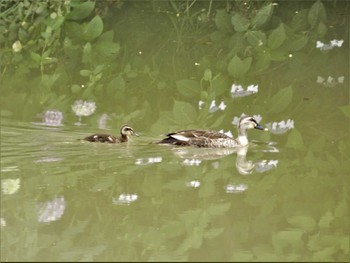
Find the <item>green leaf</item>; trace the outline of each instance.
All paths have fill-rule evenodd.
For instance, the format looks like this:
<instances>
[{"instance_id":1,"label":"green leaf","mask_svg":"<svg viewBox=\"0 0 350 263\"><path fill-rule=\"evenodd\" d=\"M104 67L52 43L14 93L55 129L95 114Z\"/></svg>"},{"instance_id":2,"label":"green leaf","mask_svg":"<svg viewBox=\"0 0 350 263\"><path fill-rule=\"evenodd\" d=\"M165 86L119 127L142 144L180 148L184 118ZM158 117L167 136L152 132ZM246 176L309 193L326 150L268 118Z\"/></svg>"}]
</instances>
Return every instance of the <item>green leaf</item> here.
<instances>
[{"instance_id":1,"label":"green leaf","mask_svg":"<svg viewBox=\"0 0 350 263\"><path fill-rule=\"evenodd\" d=\"M204 233L204 238L206 238L211 239L216 237L221 234L224 230L224 228L211 228L207 230Z\"/></svg>"},{"instance_id":2,"label":"green leaf","mask_svg":"<svg viewBox=\"0 0 350 263\"><path fill-rule=\"evenodd\" d=\"M325 36L327 32L327 28L325 24L322 22L321 21L318 25L317 30L318 36L321 38Z\"/></svg>"},{"instance_id":3,"label":"green leaf","mask_svg":"<svg viewBox=\"0 0 350 263\"><path fill-rule=\"evenodd\" d=\"M67 37L69 37L70 40L75 39L81 41L83 31L82 27L83 28L79 23L71 21L68 21L64 23L64 27Z\"/></svg>"},{"instance_id":4,"label":"green leaf","mask_svg":"<svg viewBox=\"0 0 350 263\"><path fill-rule=\"evenodd\" d=\"M228 32L232 31L231 30L230 20L230 16L229 15L225 9L220 9L216 11L215 21L216 27L217 27L219 31Z\"/></svg>"},{"instance_id":5,"label":"green leaf","mask_svg":"<svg viewBox=\"0 0 350 263\"><path fill-rule=\"evenodd\" d=\"M46 65L48 64L55 63L59 60L57 58L51 57L43 57L42 62L42 64Z\"/></svg>"},{"instance_id":6,"label":"green leaf","mask_svg":"<svg viewBox=\"0 0 350 263\"><path fill-rule=\"evenodd\" d=\"M341 218L344 217L348 217L349 215L349 206L346 200L347 199L344 199L340 201L340 202L335 209L334 213L335 217Z\"/></svg>"},{"instance_id":7,"label":"green leaf","mask_svg":"<svg viewBox=\"0 0 350 263\"><path fill-rule=\"evenodd\" d=\"M279 91L274 95L272 97L269 101L269 103L270 111L273 113L279 113L286 109L289 104L290 104L292 100L293 90L291 86L287 86L289 87L284 88Z\"/></svg>"},{"instance_id":8,"label":"green leaf","mask_svg":"<svg viewBox=\"0 0 350 263\"><path fill-rule=\"evenodd\" d=\"M327 211L327 213L320 218L318 225L321 229L326 229L330 227L330 224L331 222L334 218L333 214L329 211Z\"/></svg>"},{"instance_id":9,"label":"green leaf","mask_svg":"<svg viewBox=\"0 0 350 263\"><path fill-rule=\"evenodd\" d=\"M79 20L85 18L90 15L90 14L93 10L95 6L95 2L89 1L85 2L84 2L73 7L73 10L69 13L67 14L66 19Z\"/></svg>"},{"instance_id":10,"label":"green leaf","mask_svg":"<svg viewBox=\"0 0 350 263\"><path fill-rule=\"evenodd\" d=\"M350 117L350 105L345 105L347 106L342 106L338 107L349 119Z\"/></svg>"},{"instance_id":11,"label":"green leaf","mask_svg":"<svg viewBox=\"0 0 350 263\"><path fill-rule=\"evenodd\" d=\"M313 4L309 11L308 16L308 21L311 26L314 27L316 26L318 22L324 22L326 19L326 11L324 7L324 6L320 0L319 0Z\"/></svg>"},{"instance_id":12,"label":"green leaf","mask_svg":"<svg viewBox=\"0 0 350 263\"><path fill-rule=\"evenodd\" d=\"M291 23L289 24L291 28L298 32L306 30L308 27L308 21L307 19L309 10L307 9L303 9L305 10L301 10L297 13L296 13L292 19Z\"/></svg>"},{"instance_id":13,"label":"green leaf","mask_svg":"<svg viewBox=\"0 0 350 263\"><path fill-rule=\"evenodd\" d=\"M184 102L180 101L175 101L173 108L173 116L176 122L181 125L185 125L193 123L196 118L197 114L197 113L193 106L189 103Z\"/></svg>"},{"instance_id":14,"label":"green leaf","mask_svg":"<svg viewBox=\"0 0 350 263\"><path fill-rule=\"evenodd\" d=\"M247 31L245 35L249 44L255 47L261 46L265 44L266 42L266 34L264 32L260 31Z\"/></svg>"},{"instance_id":15,"label":"green leaf","mask_svg":"<svg viewBox=\"0 0 350 263\"><path fill-rule=\"evenodd\" d=\"M212 216L224 215L230 208L231 207L231 203L230 202L226 202L224 203L220 203L213 205L212 204L209 208L208 206L207 212Z\"/></svg>"},{"instance_id":16,"label":"green leaf","mask_svg":"<svg viewBox=\"0 0 350 263\"><path fill-rule=\"evenodd\" d=\"M41 80L41 84L45 86L46 87L52 87L54 84L59 78L61 74L59 74L55 73L57 74L53 74L47 75L48 74L43 74Z\"/></svg>"},{"instance_id":17,"label":"green leaf","mask_svg":"<svg viewBox=\"0 0 350 263\"><path fill-rule=\"evenodd\" d=\"M98 39L97 41L98 43L103 42L103 43L106 42L113 42L114 36L114 31L110 30L108 31L107 31L101 34L101 35Z\"/></svg>"},{"instance_id":18,"label":"green leaf","mask_svg":"<svg viewBox=\"0 0 350 263\"><path fill-rule=\"evenodd\" d=\"M254 257L255 257L251 251L244 251L236 250L232 255L232 259L231 257L230 261L239 262L249 262L253 261Z\"/></svg>"},{"instance_id":19,"label":"green leaf","mask_svg":"<svg viewBox=\"0 0 350 263\"><path fill-rule=\"evenodd\" d=\"M292 229L293 230L286 230L278 232L279 233L272 234L272 244L277 254L282 254L283 251L288 248L290 249L294 249L294 250L304 246L302 238L303 232L297 229L296 230Z\"/></svg>"},{"instance_id":20,"label":"green leaf","mask_svg":"<svg viewBox=\"0 0 350 263\"><path fill-rule=\"evenodd\" d=\"M83 63L88 63L92 60L91 57L92 50L92 46L90 42L88 42L84 45L83 49L83 53L82 60Z\"/></svg>"},{"instance_id":21,"label":"green leaf","mask_svg":"<svg viewBox=\"0 0 350 263\"><path fill-rule=\"evenodd\" d=\"M84 37L87 41L91 41L95 39L102 34L103 30L103 22L100 16L95 16L88 24L84 32Z\"/></svg>"},{"instance_id":22,"label":"green leaf","mask_svg":"<svg viewBox=\"0 0 350 263\"><path fill-rule=\"evenodd\" d=\"M38 65L41 64L41 56L38 54L34 52L30 52L31 59Z\"/></svg>"},{"instance_id":23,"label":"green leaf","mask_svg":"<svg viewBox=\"0 0 350 263\"><path fill-rule=\"evenodd\" d=\"M117 76L110 81L107 86L107 95L110 97L116 97L118 96L122 98L126 87L125 80L120 75L118 76Z\"/></svg>"},{"instance_id":24,"label":"green leaf","mask_svg":"<svg viewBox=\"0 0 350 263\"><path fill-rule=\"evenodd\" d=\"M297 150L301 150L304 149L304 145L302 137L300 133L297 129L294 129L289 133L288 138L286 143L286 147L292 148Z\"/></svg>"},{"instance_id":25,"label":"green leaf","mask_svg":"<svg viewBox=\"0 0 350 263\"><path fill-rule=\"evenodd\" d=\"M94 76L95 75L102 72L105 68L105 65L103 64L101 65L96 65L93 71Z\"/></svg>"},{"instance_id":26,"label":"green leaf","mask_svg":"<svg viewBox=\"0 0 350 263\"><path fill-rule=\"evenodd\" d=\"M221 74L216 76L215 76L212 82L212 89L214 92L216 97L226 92L229 92L230 90L230 86L231 82L227 75Z\"/></svg>"},{"instance_id":27,"label":"green leaf","mask_svg":"<svg viewBox=\"0 0 350 263\"><path fill-rule=\"evenodd\" d=\"M184 80L179 80L176 82L176 86L179 93L183 96L187 98L191 98L193 99L195 98L199 98L200 92L201 91L200 84L198 81L194 80L182 79Z\"/></svg>"},{"instance_id":28,"label":"green leaf","mask_svg":"<svg viewBox=\"0 0 350 263\"><path fill-rule=\"evenodd\" d=\"M222 124L225 117L225 115L222 115L216 118L215 119L214 123L209 126L213 128L222 127Z\"/></svg>"},{"instance_id":29,"label":"green leaf","mask_svg":"<svg viewBox=\"0 0 350 263\"><path fill-rule=\"evenodd\" d=\"M249 28L250 24L250 21L245 17L239 13L235 13L231 18L231 22L234 27L235 31L241 32L245 31Z\"/></svg>"},{"instance_id":30,"label":"green leaf","mask_svg":"<svg viewBox=\"0 0 350 263\"><path fill-rule=\"evenodd\" d=\"M92 72L90 71L92 70L86 70L82 69L84 70L80 70L80 75L85 77L90 76Z\"/></svg>"},{"instance_id":31,"label":"green leaf","mask_svg":"<svg viewBox=\"0 0 350 263\"><path fill-rule=\"evenodd\" d=\"M288 56L287 52L283 51L279 49L275 50L272 50L269 55L269 57L271 60L272 61L285 61L287 58L287 54Z\"/></svg>"},{"instance_id":32,"label":"green leaf","mask_svg":"<svg viewBox=\"0 0 350 263\"><path fill-rule=\"evenodd\" d=\"M71 91L73 94L76 93L80 92L82 88L80 88L82 87L76 84L75 84L71 86Z\"/></svg>"},{"instance_id":33,"label":"green leaf","mask_svg":"<svg viewBox=\"0 0 350 263\"><path fill-rule=\"evenodd\" d=\"M271 3L261 8L257 13L253 19L252 22L253 27L255 28L263 26L270 18L273 12L273 4Z\"/></svg>"},{"instance_id":34,"label":"green leaf","mask_svg":"<svg viewBox=\"0 0 350 263\"><path fill-rule=\"evenodd\" d=\"M110 188L112 186L115 179L112 177L107 177L100 181L99 181L92 185L92 186L89 190L93 192L103 191Z\"/></svg>"},{"instance_id":35,"label":"green leaf","mask_svg":"<svg viewBox=\"0 0 350 263\"><path fill-rule=\"evenodd\" d=\"M171 221L164 223L161 227L161 233L163 233L164 234L166 238L172 238L177 237L184 234L185 232L185 228L183 223L178 221ZM183 188L183 185L182 186Z\"/></svg>"},{"instance_id":36,"label":"green leaf","mask_svg":"<svg viewBox=\"0 0 350 263\"><path fill-rule=\"evenodd\" d=\"M326 247L324 247L320 250L314 253L311 259L312 261L317 262L330 262L334 260L334 255L336 254L337 250L335 247L335 244L334 246Z\"/></svg>"},{"instance_id":37,"label":"green leaf","mask_svg":"<svg viewBox=\"0 0 350 263\"><path fill-rule=\"evenodd\" d=\"M119 53L120 49L120 45L119 43L107 42L101 42L96 45L96 50L95 54L99 56L101 59L112 58L114 57Z\"/></svg>"},{"instance_id":38,"label":"green leaf","mask_svg":"<svg viewBox=\"0 0 350 263\"><path fill-rule=\"evenodd\" d=\"M228 71L231 76L235 78L240 78L244 76L249 70L251 65L252 59L252 57L248 57L243 60L240 59L236 54L231 60L228 65Z\"/></svg>"},{"instance_id":39,"label":"green leaf","mask_svg":"<svg viewBox=\"0 0 350 263\"><path fill-rule=\"evenodd\" d=\"M305 47L306 43L307 45L308 38L304 35L298 35L293 39L289 41L291 42L288 42L288 50L291 51L296 51L300 50Z\"/></svg>"},{"instance_id":40,"label":"green leaf","mask_svg":"<svg viewBox=\"0 0 350 263\"><path fill-rule=\"evenodd\" d=\"M256 57L255 55L256 63L252 66L254 66L253 68L254 72L256 72L258 73L263 71L267 69L269 66L271 62L271 60L270 56L266 51L265 53L261 52L262 53L257 53Z\"/></svg>"},{"instance_id":41,"label":"green leaf","mask_svg":"<svg viewBox=\"0 0 350 263\"><path fill-rule=\"evenodd\" d=\"M302 216L294 216L290 218L287 219L288 223L297 228L305 231L310 233L311 232L315 229L316 225L316 223L315 219L310 216L304 216L300 215Z\"/></svg>"},{"instance_id":42,"label":"green leaf","mask_svg":"<svg viewBox=\"0 0 350 263\"><path fill-rule=\"evenodd\" d=\"M272 49L276 49L281 46L284 41L286 40L286 36L285 29L283 23L281 23L278 27L271 32L268 38L268 46Z\"/></svg>"},{"instance_id":43,"label":"green leaf","mask_svg":"<svg viewBox=\"0 0 350 263\"><path fill-rule=\"evenodd\" d=\"M203 78L203 80L207 81L211 81L212 79L212 72L211 70L207 68L204 73Z\"/></svg>"}]
</instances>

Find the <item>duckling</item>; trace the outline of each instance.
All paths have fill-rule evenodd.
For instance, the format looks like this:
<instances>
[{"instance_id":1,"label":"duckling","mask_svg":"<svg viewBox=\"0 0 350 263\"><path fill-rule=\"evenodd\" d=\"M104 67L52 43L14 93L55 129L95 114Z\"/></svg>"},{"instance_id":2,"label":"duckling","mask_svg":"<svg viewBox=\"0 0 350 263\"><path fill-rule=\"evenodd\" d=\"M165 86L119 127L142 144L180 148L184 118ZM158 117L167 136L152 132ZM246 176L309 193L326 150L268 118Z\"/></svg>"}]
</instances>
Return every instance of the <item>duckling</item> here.
<instances>
[{"instance_id":1,"label":"duckling","mask_svg":"<svg viewBox=\"0 0 350 263\"><path fill-rule=\"evenodd\" d=\"M92 142L112 143L120 143L127 142L128 140L128 136L131 135L139 136L134 130L133 128L127 125L123 125L120 130L121 136L117 137L107 134L94 134L86 137L83 139Z\"/></svg>"},{"instance_id":2,"label":"duckling","mask_svg":"<svg viewBox=\"0 0 350 263\"><path fill-rule=\"evenodd\" d=\"M238 125L238 137L234 139L221 132L208 130L183 130L175 132L170 133L166 135L167 137L155 143L158 144L166 144L182 146L191 146L213 148L228 148L239 147L248 145L247 130L253 128L267 131L268 129L261 126L253 117L249 116L244 116L240 118Z\"/></svg>"}]
</instances>

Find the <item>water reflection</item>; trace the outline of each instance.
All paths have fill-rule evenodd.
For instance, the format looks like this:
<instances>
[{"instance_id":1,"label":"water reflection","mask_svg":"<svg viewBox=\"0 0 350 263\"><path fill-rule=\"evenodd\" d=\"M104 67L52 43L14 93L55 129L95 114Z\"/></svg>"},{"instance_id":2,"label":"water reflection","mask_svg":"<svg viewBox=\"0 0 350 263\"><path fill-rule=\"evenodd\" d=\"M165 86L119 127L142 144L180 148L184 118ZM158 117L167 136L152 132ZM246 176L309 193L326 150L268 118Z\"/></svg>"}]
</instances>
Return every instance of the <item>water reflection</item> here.
<instances>
[{"instance_id":1,"label":"water reflection","mask_svg":"<svg viewBox=\"0 0 350 263\"><path fill-rule=\"evenodd\" d=\"M2 193L7 195L11 195L17 192L20 188L20 178L13 179L9 178L7 179L5 179L1 180L1 187Z\"/></svg>"},{"instance_id":2,"label":"water reflection","mask_svg":"<svg viewBox=\"0 0 350 263\"><path fill-rule=\"evenodd\" d=\"M136 255L129 248L139 247L147 251L147 255L136 254L138 259L159 259L166 255L165 259L182 257L190 261L195 250L201 253L214 243L226 244L231 236L237 237L233 242L244 244L244 237L251 236L251 242L241 249L249 252L250 243L260 247L260 242L254 243L257 237L272 239L275 245L291 234L298 234L296 242L300 243L300 233L311 239L320 237L313 234L317 227L315 223L308 237L303 230L309 228L309 221L314 218L315 222L331 233L330 222L347 216L346 201L337 204L337 212L323 210L320 219L307 213L314 206L315 194L308 189L319 191L317 197L322 199L325 193L332 199L335 191L329 191L329 186L339 190L339 184L335 184L333 172L338 162L330 168L322 164L324 160L320 158L318 167L329 170L329 177L323 175L326 183L320 181L317 173L308 175L308 170L300 175L300 162L293 161L295 165L281 165L302 152L288 151L280 145L282 136L276 136L277 141L264 143L251 140L250 146L238 148L205 148L161 146L152 144L144 137L122 145L94 144L77 141L81 134L67 130L42 127L38 129L6 126L3 133L6 143L2 144L2 180L12 179L8 188L10 194L4 194L1 211L2 243L9 245L13 236L20 236L16 244L26 246L25 240L36 235L39 241L38 250L34 250L35 258L42 259L41 249L59 255L69 245L73 252L78 251L85 255L91 250L91 246L81 247L82 242L103 244L107 242L114 245L108 252L118 256L127 251L121 258L132 259L129 255ZM289 207L306 210L305 215L295 214ZM61 234L63 227L67 233L73 233L70 238L63 239ZM307 156L311 163L317 160L316 154ZM221 251L232 251L232 245L225 245ZM58 245L52 246L46 242L48 238ZM102 252L95 261L104 261ZM20 177L19 189L15 191L16 183ZM23 222L29 225L23 232ZM82 127L72 126L76 130ZM297 230L288 231L292 227Z\"/></svg>"},{"instance_id":3,"label":"water reflection","mask_svg":"<svg viewBox=\"0 0 350 263\"><path fill-rule=\"evenodd\" d=\"M206 148L184 147L172 147L171 149L175 155L181 158L187 159L202 160L214 160L222 158L231 154L232 154L238 150L234 148Z\"/></svg>"},{"instance_id":4,"label":"water reflection","mask_svg":"<svg viewBox=\"0 0 350 263\"><path fill-rule=\"evenodd\" d=\"M134 194L121 193L117 198L112 198L112 203L116 205L128 205L137 200L138 199L138 195L134 193Z\"/></svg>"},{"instance_id":5,"label":"water reflection","mask_svg":"<svg viewBox=\"0 0 350 263\"><path fill-rule=\"evenodd\" d=\"M255 171L260 173L265 172L277 167L278 160L263 160L254 162L250 160L247 160L247 156L249 145L248 146L236 148L206 148L184 147L172 147L171 149L174 154L179 157L183 159L182 164L186 166L196 166L200 165L203 160L215 160L220 159L235 153L236 155L236 162L235 164L238 172L243 175L250 174L255 170ZM267 145L271 147L260 151L267 152L278 152L278 149L274 146ZM218 168L219 164L218 162L213 163L213 168Z\"/></svg>"},{"instance_id":6,"label":"water reflection","mask_svg":"<svg viewBox=\"0 0 350 263\"><path fill-rule=\"evenodd\" d=\"M47 223L51 222L56 221L62 217L64 213L66 207L66 203L64 198L65 197L61 196L60 197L56 197L52 200L43 203L39 203L37 204L38 222Z\"/></svg>"},{"instance_id":7,"label":"water reflection","mask_svg":"<svg viewBox=\"0 0 350 263\"><path fill-rule=\"evenodd\" d=\"M138 165L145 165L154 163L158 163L162 161L162 157L157 156L157 157L141 158L136 159L135 164Z\"/></svg>"}]
</instances>

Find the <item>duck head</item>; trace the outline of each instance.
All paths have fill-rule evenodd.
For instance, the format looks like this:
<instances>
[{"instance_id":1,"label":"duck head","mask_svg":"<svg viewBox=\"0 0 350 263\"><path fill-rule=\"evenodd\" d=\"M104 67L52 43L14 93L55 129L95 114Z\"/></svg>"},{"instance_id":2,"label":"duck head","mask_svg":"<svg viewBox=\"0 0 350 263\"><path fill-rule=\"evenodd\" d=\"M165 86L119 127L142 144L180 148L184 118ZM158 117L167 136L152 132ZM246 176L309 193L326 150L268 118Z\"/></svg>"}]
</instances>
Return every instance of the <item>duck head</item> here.
<instances>
[{"instance_id":1,"label":"duck head","mask_svg":"<svg viewBox=\"0 0 350 263\"><path fill-rule=\"evenodd\" d=\"M121 127L121 131L120 132L122 136L128 136L130 135L139 136L134 130L133 128L128 125L124 125Z\"/></svg>"},{"instance_id":2,"label":"duck head","mask_svg":"<svg viewBox=\"0 0 350 263\"><path fill-rule=\"evenodd\" d=\"M263 130L267 131L268 129L262 126L256 121L254 117L250 116L242 116L239 121L238 128L241 130L253 129L253 128L261 130Z\"/></svg>"}]
</instances>

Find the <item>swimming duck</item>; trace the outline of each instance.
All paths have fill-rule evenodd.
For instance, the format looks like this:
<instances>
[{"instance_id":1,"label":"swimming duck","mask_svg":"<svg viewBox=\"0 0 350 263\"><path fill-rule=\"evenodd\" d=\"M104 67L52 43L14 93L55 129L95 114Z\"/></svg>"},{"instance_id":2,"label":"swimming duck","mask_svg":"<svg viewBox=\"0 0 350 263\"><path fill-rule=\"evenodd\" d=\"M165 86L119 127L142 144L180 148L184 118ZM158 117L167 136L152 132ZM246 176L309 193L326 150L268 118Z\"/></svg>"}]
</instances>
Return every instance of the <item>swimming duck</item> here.
<instances>
[{"instance_id":1,"label":"swimming duck","mask_svg":"<svg viewBox=\"0 0 350 263\"><path fill-rule=\"evenodd\" d=\"M183 130L167 134L167 137L162 140L154 143L159 144L166 144L182 146L190 146L218 148L228 148L239 147L248 145L247 130L253 128L261 130L269 130L261 126L253 117L249 116L244 116L240 118L238 125L238 137L235 139L232 138L223 133L217 131L203 130Z\"/></svg>"},{"instance_id":2,"label":"swimming duck","mask_svg":"<svg viewBox=\"0 0 350 263\"><path fill-rule=\"evenodd\" d=\"M86 137L83 139L92 142L112 143L121 143L126 142L128 141L128 137L129 135L133 135L138 136L137 132L136 134L133 128L127 125L123 125L120 130L121 136L117 137L107 134L94 134Z\"/></svg>"}]
</instances>

